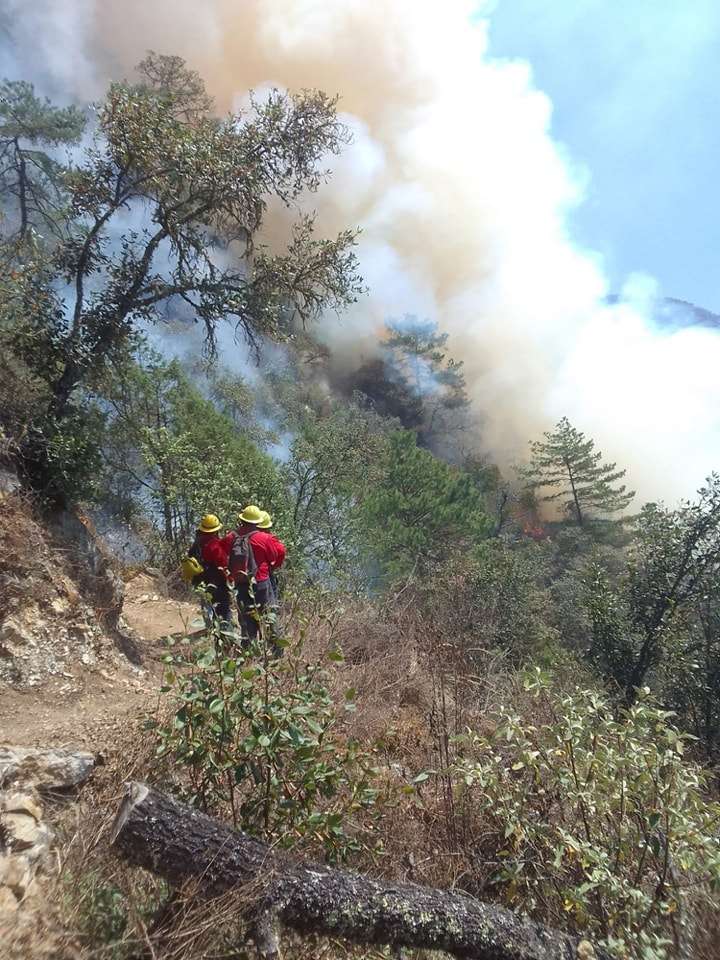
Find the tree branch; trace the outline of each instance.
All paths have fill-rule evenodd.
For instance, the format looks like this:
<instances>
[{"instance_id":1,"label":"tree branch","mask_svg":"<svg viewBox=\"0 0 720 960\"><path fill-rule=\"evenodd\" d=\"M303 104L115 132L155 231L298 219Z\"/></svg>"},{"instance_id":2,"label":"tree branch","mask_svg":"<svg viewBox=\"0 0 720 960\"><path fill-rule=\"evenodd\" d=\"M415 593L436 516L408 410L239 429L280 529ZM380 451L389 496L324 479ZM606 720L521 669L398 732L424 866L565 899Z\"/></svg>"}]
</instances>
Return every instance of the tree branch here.
<instances>
[{"instance_id":1,"label":"tree branch","mask_svg":"<svg viewBox=\"0 0 720 960\"><path fill-rule=\"evenodd\" d=\"M112 845L129 862L149 870L178 885L192 880L199 895L209 898L263 880L264 889L254 911L261 957L280 958L280 933L284 926L302 933L316 933L362 943L443 950L464 960L609 960L609 955L597 946L543 926L499 906L482 903L465 894L402 883L387 884L327 866L294 862L264 844L141 783L129 783L113 828Z\"/></svg>"}]
</instances>

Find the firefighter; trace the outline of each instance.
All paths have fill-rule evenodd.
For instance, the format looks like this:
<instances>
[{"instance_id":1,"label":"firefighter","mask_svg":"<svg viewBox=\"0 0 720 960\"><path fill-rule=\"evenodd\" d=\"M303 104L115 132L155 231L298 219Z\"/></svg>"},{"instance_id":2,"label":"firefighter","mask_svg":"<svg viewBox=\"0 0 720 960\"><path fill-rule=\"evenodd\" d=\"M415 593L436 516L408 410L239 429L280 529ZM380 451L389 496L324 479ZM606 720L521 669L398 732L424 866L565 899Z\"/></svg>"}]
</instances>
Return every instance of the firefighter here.
<instances>
[{"instance_id":1,"label":"firefighter","mask_svg":"<svg viewBox=\"0 0 720 960\"><path fill-rule=\"evenodd\" d=\"M195 539L182 566L184 576L189 579L193 586L202 589L204 596L202 601L203 613L208 629L217 620L226 625L231 625L231 595L229 583L230 550L234 537L233 532L225 537L220 536L221 524L217 516L212 514L203 516L197 529Z\"/></svg>"},{"instance_id":2,"label":"firefighter","mask_svg":"<svg viewBox=\"0 0 720 960\"><path fill-rule=\"evenodd\" d=\"M260 524L265 521L265 512L255 505L247 505L238 516L238 525L230 555L230 567L237 589L238 614L244 641L252 643L261 632L264 614L277 606L270 577L272 571L281 566L285 555L285 547L266 530L260 530ZM272 636L271 624L268 633ZM276 647L275 654L281 653Z\"/></svg>"},{"instance_id":3,"label":"firefighter","mask_svg":"<svg viewBox=\"0 0 720 960\"><path fill-rule=\"evenodd\" d=\"M273 526L273 521L271 516L267 511L263 511L263 519L258 525L258 529L269 533L272 537L279 553L279 559L271 566L270 575L270 580L273 592L275 603L279 602L280 594L277 574L277 570L281 567L285 559L286 549L284 545L271 530Z\"/></svg>"}]
</instances>

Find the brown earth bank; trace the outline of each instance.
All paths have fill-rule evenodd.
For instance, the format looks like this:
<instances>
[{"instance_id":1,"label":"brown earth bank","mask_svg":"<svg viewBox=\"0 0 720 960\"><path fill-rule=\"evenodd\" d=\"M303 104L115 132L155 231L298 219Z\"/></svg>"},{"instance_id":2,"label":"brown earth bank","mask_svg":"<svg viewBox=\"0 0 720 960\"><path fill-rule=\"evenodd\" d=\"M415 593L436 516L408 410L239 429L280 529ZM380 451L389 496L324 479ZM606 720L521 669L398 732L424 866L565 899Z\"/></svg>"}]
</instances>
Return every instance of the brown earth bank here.
<instances>
[{"instance_id":1,"label":"brown earth bank","mask_svg":"<svg viewBox=\"0 0 720 960\"><path fill-rule=\"evenodd\" d=\"M187 633L197 626L198 606L170 598L162 576L137 570L122 584L90 522L78 511L50 524L43 518L37 505L17 491L1 493L2 519L0 526L0 744L59 746L67 743L102 751L111 730L119 730L153 704L158 692L164 636ZM108 616L108 597L117 595L123 606Z\"/></svg>"},{"instance_id":2,"label":"brown earth bank","mask_svg":"<svg viewBox=\"0 0 720 960\"><path fill-rule=\"evenodd\" d=\"M0 828L0 960L70 960L85 955L76 931L83 927L85 914L104 916L112 903L91 905L97 894L90 859L106 818L113 815L114 795L130 766L123 765L145 747L141 723L157 707L166 635L188 633L199 614L197 604L170 599L162 576L136 571L125 583L121 615L109 623L102 608L108 594L105 583L96 595L97 567L78 571L73 545L52 534L31 502L16 494L1 496L4 515L0 530ZM13 776L12 759L28 748L67 750L67 757L84 756L93 767L92 788L46 783L42 760L30 762L29 771ZM131 660L123 652L124 643L132 646ZM76 890L87 876L87 891ZM11 830L9 846L4 831Z\"/></svg>"},{"instance_id":3,"label":"brown earth bank","mask_svg":"<svg viewBox=\"0 0 720 960\"><path fill-rule=\"evenodd\" d=\"M0 686L0 743L52 746L74 744L102 752L111 730L120 731L143 711L152 708L157 697L161 668L160 659L164 651L162 638L171 634L184 634L198 617L197 606L161 597L162 582L146 574L138 574L128 582L122 617L134 632L142 660L139 667L129 663L115 648L110 638L104 637L92 665L88 666L79 661L68 662L61 676L48 676L43 682L17 685L9 681ZM48 623L45 628L51 632L54 624Z\"/></svg>"}]
</instances>

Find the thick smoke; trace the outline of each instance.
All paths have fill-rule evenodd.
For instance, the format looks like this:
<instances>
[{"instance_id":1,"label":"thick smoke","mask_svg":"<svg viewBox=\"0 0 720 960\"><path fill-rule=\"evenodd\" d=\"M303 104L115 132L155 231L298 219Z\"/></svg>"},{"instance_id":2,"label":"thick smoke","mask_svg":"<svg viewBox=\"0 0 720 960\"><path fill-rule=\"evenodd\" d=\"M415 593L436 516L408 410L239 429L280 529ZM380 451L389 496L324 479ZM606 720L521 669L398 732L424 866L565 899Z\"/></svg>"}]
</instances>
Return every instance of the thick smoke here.
<instances>
[{"instance_id":1,"label":"thick smoke","mask_svg":"<svg viewBox=\"0 0 720 960\"><path fill-rule=\"evenodd\" d=\"M629 478L645 498L687 496L720 461L720 336L704 328L658 332L651 322L652 301L643 282L631 282L622 303L608 304L606 279L598 258L574 245L568 234L567 214L582 198L582 177L550 135L551 103L533 87L527 64L492 61L486 53L486 22L468 1L452 0L440 5L419 0L163 0L42 0L30 5L3 0L13 8L16 40L33 40L14 64L69 95L96 96L109 77L127 74L148 48L181 54L204 75L221 108L241 102L248 89L274 84L285 88L316 87L342 94L341 108L356 136L317 201L321 231L359 223L363 230L359 253L370 294L339 322L329 319L322 330L338 362L349 367L373 353L384 318L410 313L433 318L450 334L450 354L463 361L479 418L478 445L505 464L522 457L527 441L564 415L598 440L607 456L629 467Z\"/></svg>"}]
</instances>

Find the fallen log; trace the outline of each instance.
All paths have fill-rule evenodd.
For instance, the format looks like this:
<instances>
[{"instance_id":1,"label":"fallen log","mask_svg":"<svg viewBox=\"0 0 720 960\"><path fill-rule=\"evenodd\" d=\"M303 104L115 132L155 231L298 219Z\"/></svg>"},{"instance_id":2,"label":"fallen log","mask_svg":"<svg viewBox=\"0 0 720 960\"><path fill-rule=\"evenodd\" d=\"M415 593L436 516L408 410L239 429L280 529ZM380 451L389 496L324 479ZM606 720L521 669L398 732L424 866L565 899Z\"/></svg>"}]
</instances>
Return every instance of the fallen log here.
<instances>
[{"instance_id":1,"label":"fallen log","mask_svg":"<svg viewBox=\"0 0 720 960\"><path fill-rule=\"evenodd\" d=\"M358 943L441 950L465 960L609 960L605 950L532 921L502 907L481 902L465 894L402 883L387 884L323 865L295 862L261 842L179 802L145 784L129 782L112 831L112 845L129 862L160 875L175 886L194 881L198 895L210 898L250 884L262 884L261 900L254 909L258 952L266 959L279 958L281 928L342 938Z\"/></svg>"}]
</instances>

